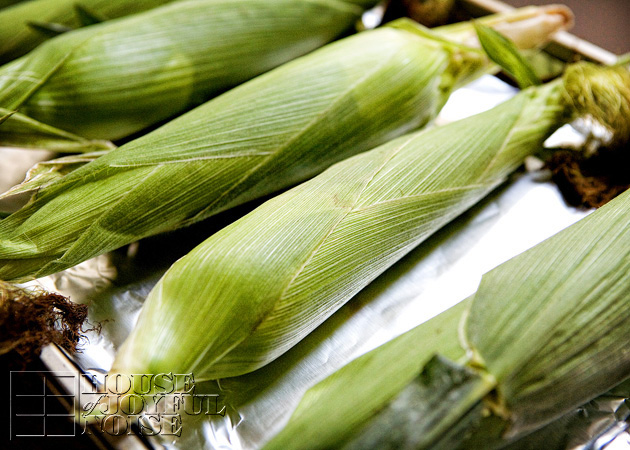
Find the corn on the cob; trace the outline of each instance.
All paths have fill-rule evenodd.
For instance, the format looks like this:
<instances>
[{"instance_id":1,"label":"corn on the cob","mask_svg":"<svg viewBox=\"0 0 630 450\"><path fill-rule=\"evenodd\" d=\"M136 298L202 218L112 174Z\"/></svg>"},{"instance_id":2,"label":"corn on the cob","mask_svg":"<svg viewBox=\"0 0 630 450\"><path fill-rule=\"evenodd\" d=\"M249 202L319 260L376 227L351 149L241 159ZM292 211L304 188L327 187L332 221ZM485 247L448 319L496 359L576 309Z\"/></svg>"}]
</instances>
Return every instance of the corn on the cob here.
<instances>
[{"instance_id":1,"label":"corn on the cob","mask_svg":"<svg viewBox=\"0 0 630 450\"><path fill-rule=\"evenodd\" d=\"M265 448L281 448L290 441L292 448L494 448L547 423L618 384L630 375L630 336L627 332L630 321L630 231L627 225L630 218L630 191L583 220L486 274L473 297L396 339L358 358L308 391L285 428Z\"/></svg>"},{"instance_id":2,"label":"corn on the cob","mask_svg":"<svg viewBox=\"0 0 630 450\"><path fill-rule=\"evenodd\" d=\"M235 376L254 370L273 360L293 346L371 281L431 234L480 199L495 187L529 155L539 150L544 140L574 114L575 100L568 95L567 77L547 85L530 89L490 111L449 125L402 137L380 147L337 164L313 179L267 202L251 213L212 236L172 266L148 296L136 327L118 354L112 370L128 373L193 372L199 380ZM609 69L611 79L619 75L624 83L630 78L624 69ZM593 98L601 99L601 92L620 96L613 85L605 85ZM593 85L603 78L597 71L590 81Z\"/></svg>"},{"instance_id":3,"label":"corn on the cob","mask_svg":"<svg viewBox=\"0 0 630 450\"><path fill-rule=\"evenodd\" d=\"M38 191L33 200L21 210L0 222L0 279L22 279L50 274L144 237L186 225L313 176L334 162L372 147L422 125L437 113L454 87L488 70L491 66L480 52L442 41L419 29L417 34L411 31L387 27L350 37L251 81L213 100L155 131L107 154ZM564 24L564 15L545 8L542 19L548 17L551 30ZM536 12L527 9L526 16Z\"/></svg>"},{"instance_id":4,"label":"corn on the cob","mask_svg":"<svg viewBox=\"0 0 630 450\"><path fill-rule=\"evenodd\" d=\"M129 15L157 7L174 0L31 0L2 11L0 11L0 64L23 55L54 34L96 22Z\"/></svg>"},{"instance_id":5,"label":"corn on the cob","mask_svg":"<svg viewBox=\"0 0 630 450\"><path fill-rule=\"evenodd\" d=\"M377 0L358 2L340 0L188 0L175 2L137 15L84 28L51 39L27 55L0 68L0 107L12 111L16 110L33 119L87 138L113 140L122 138L206 101L210 97L327 43L352 26L366 7ZM12 144L2 130L14 119L9 118L0 129L0 145Z\"/></svg>"}]
</instances>

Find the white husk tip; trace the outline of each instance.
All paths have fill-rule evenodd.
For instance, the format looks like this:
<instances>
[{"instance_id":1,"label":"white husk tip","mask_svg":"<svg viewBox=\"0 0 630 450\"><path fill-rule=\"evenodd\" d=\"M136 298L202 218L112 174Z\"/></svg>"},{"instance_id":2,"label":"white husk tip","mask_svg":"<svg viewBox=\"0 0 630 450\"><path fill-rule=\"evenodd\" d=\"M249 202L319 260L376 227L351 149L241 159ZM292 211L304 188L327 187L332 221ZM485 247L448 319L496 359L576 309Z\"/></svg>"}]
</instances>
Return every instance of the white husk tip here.
<instances>
[{"instance_id":1,"label":"white husk tip","mask_svg":"<svg viewBox=\"0 0 630 450\"><path fill-rule=\"evenodd\" d=\"M513 21L508 20L493 27L497 31L512 40L520 48L534 48L540 45L540 42L547 42L555 33L569 29L573 26L574 20L574 16L571 10L563 5L550 5L537 8L531 16Z\"/></svg>"},{"instance_id":2,"label":"white husk tip","mask_svg":"<svg viewBox=\"0 0 630 450\"><path fill-rule=\"evenodd\" d=\"M523 49L540 48L550 41L557 32L569 30L573 25L573 14L570 9L562 5L534 6L520 8L497 14L476 19L479 23L492 28L514 42L518 48ZM477 48L481 47L476 34L472 28L467 27L462 23L436 28L435 32L470 47Z\"/></svg>"}]
</instances>

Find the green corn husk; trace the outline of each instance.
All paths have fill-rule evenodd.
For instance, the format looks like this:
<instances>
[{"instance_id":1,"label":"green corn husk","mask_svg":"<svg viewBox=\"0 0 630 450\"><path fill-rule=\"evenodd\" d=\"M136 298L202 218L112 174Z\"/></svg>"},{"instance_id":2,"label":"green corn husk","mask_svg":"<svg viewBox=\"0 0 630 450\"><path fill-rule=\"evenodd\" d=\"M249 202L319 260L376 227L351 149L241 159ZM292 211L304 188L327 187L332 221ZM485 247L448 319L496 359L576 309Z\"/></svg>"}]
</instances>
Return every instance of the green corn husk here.
<instances>
[{"instance_id":1,"label":"green corn husk","mask_svg":"<svg viewBox=\"0 0 630 450\"><path fill-rule=\"evenodd\" d=\"M611 438L618 436L627 431L627 425L630 420L630 410L628 406L628 398L630 398L630 378L626 380L612 389L569 412L560 418L526 436L519 437L503 446L504 439L501 443L503 449L510 450L535 450L540 448L561 449L576 448L576 445L582 445L586 448L597 449L606 448L606 446L597 446L598 442L608 444ZM474 448L471 444L467 442L466 446Z\"/></svg>"},{"instance_id":2,"label":"green corn husk","mask_svg":"<svg viewBox=\"0 0 630 450\"><path fill-rule=\"evenodd\" d=\"M24 2L26 0L0 0L0 9L1 9L14 5L18 3Z\"/></svg>"},{"instance_id":3,"label":"green corn husk","mask_svg":"<svg viewBox=\"0 0 630 450\"><path fill-rule=\"evenodd\" d=\"M459 122L406 136L339 163L315 178L271 200L214 235L173 265L149 294L136 327L118 353L112 371L126 373L192 372L198 380L237 376L264 366L291 348L365 286L430 235L498 186L527 156L541 149L544 139L574 116L576 103L566 92L574 89L564 84L580 66L575 66L565 78L540 87L529 89L490 111ZM598 69L589 81L596 98L609 91L618 93L618 88L609 82L619 75L626 84L630 77L624 69Z\"/></svg>"},{"instance_id":4,"label":"green corn husk","mask_svg":"<svg viewBox=\"0 0 630 450\"><path fill-rule=\"evenodd\" d=\"M176 2L137 15L84 28L51 39L27 55L0 68L0 108L20 113L42 123L90 139L113 140L123 138L202 103L215 95L325 44L353 26L366 7L372 5L376 0L355 1L345 0L189 0ZM13 145L13 118L9 118L0 128L0 145ZM23 137L17 144L28 145L28 140ZM39 141L32 145L41 148L43 143Z\"/></svg>"},{"instance_id":5,"label":"green corn husk","mask_svg":"<svg viewBox=\"0 0 630 450\"><path fill-rule=\"evenodd\" d=\"M49 161L45 161L37 163L28 171L24 182L11 188L0 197L0 199L23 193L31 192L36 190L40 187L50 184L71 172L105 154L107 150L102 150L89 153L83 153L62 157Z\"/></svg>"},{"instance_id":6,"label":"green corn husk","mask_svg":"<svg viewBox=\"0 0 630 450\"><path fill-rule=\"evenodd\" d=\"M626 331L630 325L630 232L630 190L583 220L486 274L474 296L394 340L358 358L308 390L286 427L264 448L284 448L289 441L292 448L409 448L418 449L499 448L514 439L546 424L617 385L630 375L630 335Z\"/></svg>"},{"instance_id":7,"label":"green corn husk","mask_svg":"<svg viewBox=\"0 0 630 450\"><path fill-rule=\"evenodd\" d=\"M0 146L9 146L19 148L40 148L55 152L66 153L83 153L112 149L116 146L109 141L87 139L69 132L41 123L21 114L0 108Z\"/></svg>"},{"instance_id":8,"label":"green corn husk","mask_svg":"<svg viewBox=\"0 0 630 450\"><path fill-rule=\"evenodd\" d=\"M242 203L289 186L316 174L338 160L368 149L422 125L435 116L454 87L494 68L479 51L448 43L403 20L404 29L388 27L363 33L343 40L286 65L228 92L153 132L115 150L39 189L30 203L0 223L0 279L19 280L42 276L68 268L88 259L150 235L185 226ZM565 21L550 9L528 9L508 18L537 15L557 29Z\"/></svg>"},{"instance_id":9,"label":"green corn husk","mask_svg":"<svg viewBox=\"0 0 630 450\"><path fill-rule=\"evenodd\" d=\"M25 54L50 37L63 32L98 22L125 16L141 12L169 3L175 0L31 0L14 6L0 12L0 63L4 63L16 58ZM19 2L15 0L0 1L0 7Z\"/></svg>"}]
</instances>

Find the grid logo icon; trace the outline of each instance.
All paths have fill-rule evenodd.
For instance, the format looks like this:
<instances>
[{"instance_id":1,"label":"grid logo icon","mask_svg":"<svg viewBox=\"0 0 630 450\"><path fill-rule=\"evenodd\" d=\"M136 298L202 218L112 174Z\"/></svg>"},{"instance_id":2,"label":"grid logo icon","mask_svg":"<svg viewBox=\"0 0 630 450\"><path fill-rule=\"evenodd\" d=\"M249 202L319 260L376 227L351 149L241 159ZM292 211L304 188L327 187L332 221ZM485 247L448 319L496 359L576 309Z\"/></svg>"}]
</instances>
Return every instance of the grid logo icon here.
<instances>
[{"instance_id":1,"label":"grid logo icon","mask_svg":"<svg viewBox=\"0 0 630 450\"><path fill-rule=\"evenodd\" d=\"M78 375L74 372L48 372L26 371L20 372L10 371L10 440L25 437L69 437L76 436L77 428L74 419L74 414L67 411L74 411L77 405L77 394L79 390ZM70 388L71 392L60 394L51 390L49 380L61 380L66 389Z\"/></svg>"}]
</instances>

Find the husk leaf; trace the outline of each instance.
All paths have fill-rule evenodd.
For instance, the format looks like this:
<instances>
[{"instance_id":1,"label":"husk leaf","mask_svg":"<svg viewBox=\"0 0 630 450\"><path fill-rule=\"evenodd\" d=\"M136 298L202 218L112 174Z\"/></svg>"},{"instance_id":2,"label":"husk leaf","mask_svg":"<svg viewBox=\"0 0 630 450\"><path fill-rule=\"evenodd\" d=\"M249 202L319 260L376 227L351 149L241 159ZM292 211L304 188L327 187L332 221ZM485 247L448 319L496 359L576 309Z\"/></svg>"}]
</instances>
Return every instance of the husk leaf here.
<instances>
[{"instance_id":1,"label":"husk leaf","mask_svg":"<svg viewBox=\"0 0 630 450\"><path fill-rule=\"evenodd\" d=\"M74 5L75 12L81 26L87 26L92 25L106 21L108 18L101 13L96 10L93 10L85 5L79 4Z\"/></svg>"},{"instance_id":2,"label":"husk leaf","mask_svg":"<svg viewBox=\"0 0 630 450\"><path fill-rule=\"evenodd\" d=\"M89 153L84 153L77 155L72 155L38 163L29 170L24 181L0 195L0 199L23 193L36 191L48 185L80 167L104 155L106 150Z\"/></svg>"},{"instance_id":3,"label":"husk leaf","mask_svg":"<svg viewBox=\"0 0 630 450\"><path fill-rule=\"evenodd\" d=\"M55 37L61 34L66 33L73 30L73 29L67 26L61 24L55 23L43 22L34 20L28 22L28 26L41 35L47 38Z\"/></svg>"},{"instance_id":4,"label":"husk leaf","mask_svg":"<svg viewBox=\"0 0 630 450\"><path fill-rule=\"evenodd\" d=\"M271 449L296 448L308 448L309 441L312 448L333 448L352 437L356 430L414 380L420 373L425 365L438 353L443 357L453 360L461 359L465 354L458 341L458 329L451 324L458 321L469 305L469 301L465 301L395 339L356 359L307 391L291 418L288 425L265 448Z\"/></svg>"},{"instance_id":5,"label":"husk leaf","mask_svg":"<svg viewBox=\"0 0 630 450\"><path fill-rule=\"evenodd\" d=\"M0 107L17 111L36 120L87 138L113 140L123 138L193 107L230 88L327 43L353 26L363 10L354 4L339 0L190 0L176 2L136 15L83 28L51 39L27 55L0 68ZM4 140L0 128L0 145Z\"/></svg>"},{"instance_id":6,"label":"husk leaf","mask_svg":"<svg viewBox=\"0 0 630 450\"><path fill-rule=\"evenodd\" d=\"M529 63L513 44L499 33L491 28L478 23L474 24L481 44L490 59L499 65L511 75L515 78L520 88L524 89L531 86L541 85L540 80Z\"/></svg>"},{"instance_id":7,"label":"husk leaf","mask_svg":"<svg viewBox=\"0 0 630 450\"><path fill-rule=\"evenodd\" d=\"M19 3L26 0L0 0L0 9L3 8Z\"/></svg>"},{"instance_id":8,"label":"husk leaf","mask_svg":"<svg viewBox=\"0 0 630 450\"><path fill-rule=\"evenodd\" d=\"M630 265L630 234L627 230L630 193L626 193L620 199L538 246L485 275L474 300L467 326L468 343L480 357L486 369L496 377L501 388L499 392L510 413L513 434L539 425L550 417L556 418L561 411L578 406L622 381L630 372L626 327L630 317L628 306L630 285L627 275ZM521 274L517 283L513 278L518 269Z\"/></svg>"},{"instance_id":9,"label":"husk leaf","mask_svg":"<svg viewBox=\"0 0 630 450\"><path fill-rule=\"evenodd\" d=\"M116 146L109 141L86 139L82 137L37 121L20 113L0 108L0 146L37 149L45 148L51 151L62 153L78 153L112 149Z\"/></svg>"},{"instance_id":10,"label":"husk leaf","mask_svg":"<svg viewBox=\"0 0 630 450\"><path fill-rule=\"evenodd\" d=\"M49 28L68 31L98 22L91 20L85 21L88 16L94 18L99 17L101 21L138 13L172 2L172 0L31 0L0 11L0 64L9 61L25 54L47 39L55 34L48 35L41 33L37 26L33 27L33 23L44 24L49 24Z\"/></svg>"}]
</instances>

